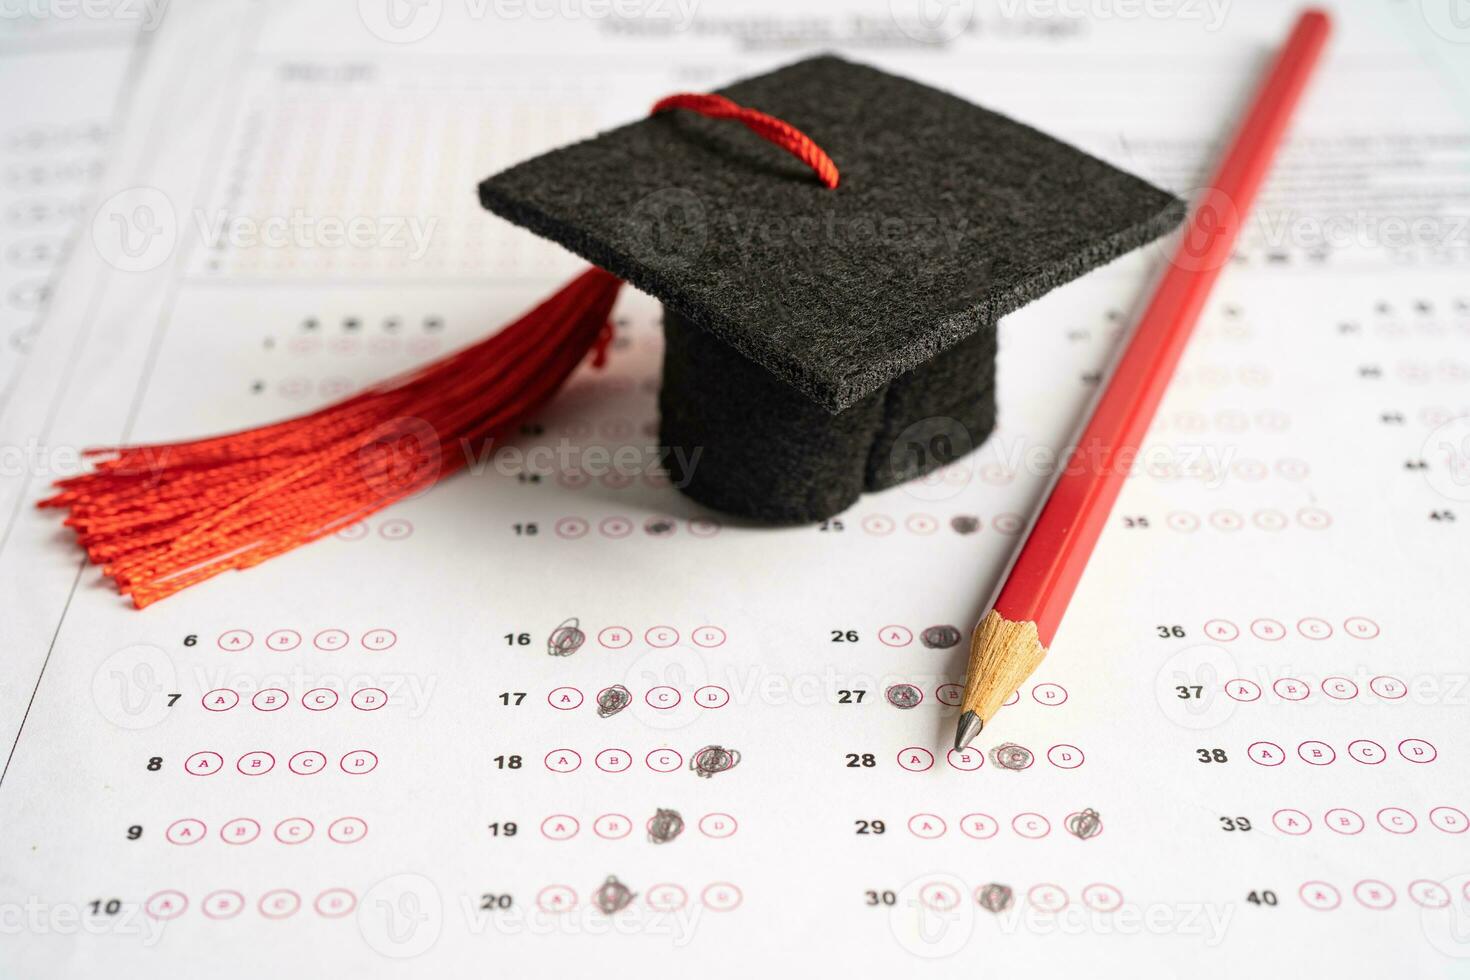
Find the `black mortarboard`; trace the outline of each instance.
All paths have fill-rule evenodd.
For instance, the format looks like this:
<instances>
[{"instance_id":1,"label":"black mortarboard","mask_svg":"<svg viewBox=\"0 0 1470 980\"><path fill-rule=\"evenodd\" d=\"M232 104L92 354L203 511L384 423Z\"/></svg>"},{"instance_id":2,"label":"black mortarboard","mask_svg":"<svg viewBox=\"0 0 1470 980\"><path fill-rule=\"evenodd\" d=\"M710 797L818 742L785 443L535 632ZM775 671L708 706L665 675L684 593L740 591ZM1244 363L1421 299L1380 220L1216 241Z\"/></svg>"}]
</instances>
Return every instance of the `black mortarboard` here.
<instances>
[{"instance_id":1,"label":"black mortarboard","mask_svg":"<svg viewBox=\"0 0 1470 980\"><path fill-rule=\"evenodd\" d=\"M825 55L734 84L719 94L792 124L827 152L841 171L840 186L825 188L800 161L730 122L681 112L662 113L532 159L481 183L483 206L572 250L664 302L666 345L661 409L663 445L701 449L694 472L679 475L689 495L718 509L768 520L803 521L824 518L849 506L861 492L891 486L948 461L942 452L909 453L893 440L913 423L937 416L957 420L977 446L993 428L996 320L1024 303L1168 231L1185 213L1176 197L1020 123L929 87Z\"/></svg>"},{"instance_id":2,"label":"black mortarboard","mask_svg":"<svg viewBox=\"0 0 1470 980\"><path fill-rule=\"evenodd\" d=\"M140 608L227 570L247 568L346 526L431 485L467 463L466 447L502 436L545 404L590 353L599 365L610 336L607 319L623 279L651 293L665 305L661 435L670 461L689 461L673 482L690 496L725 511L772 521L811 521L838 513L861 495L925 473L979 444L994 428L997 318L1055 287L1160 235L1183 217L1182 201L1024 125L925 86L824 56L733 85L722 96L676 95L657 104L653 117L531 160L481 183L483 204L598 264L488 338L293 419L185 442L100 449L92 471L60 482L42 506L64 508L88 554Z\"/></svg>"},{"instance_id":3,"label":"black mortarboard","mask_svg":"<svg viewBox=\"0 0 1470 980\"><path fill-rule=\"evenodd\" d=\"M911 451L894 440L920 419L954 419L977 446L995 426L995 322L1007 312L1167 231L1183 217L1183 202L1164 191L1031 128L924 85L832 57L815 57L722 89L722 96L790 123L827 151L841 171L840 187L824 188L802 162L731 122L684 113L661 113L533 159L481 182L483 206L563 245L663 301L666 348L660 406L662 443L698 460L692 472L675 475L691 497L731 513L785 522L823 519L851 504L864 489L882 489L949 462L942 451Z\"/></svg>"}]
</instances>

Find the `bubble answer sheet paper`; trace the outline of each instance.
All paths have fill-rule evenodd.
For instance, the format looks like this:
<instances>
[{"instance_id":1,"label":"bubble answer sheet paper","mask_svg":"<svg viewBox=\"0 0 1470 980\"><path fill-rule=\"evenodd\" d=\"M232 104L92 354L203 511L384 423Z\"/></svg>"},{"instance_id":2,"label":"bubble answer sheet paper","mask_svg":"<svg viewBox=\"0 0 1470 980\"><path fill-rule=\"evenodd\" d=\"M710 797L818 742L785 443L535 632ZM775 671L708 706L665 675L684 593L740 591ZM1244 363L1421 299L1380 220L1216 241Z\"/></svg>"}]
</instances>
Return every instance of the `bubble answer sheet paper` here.
<instances>
[{"instance_id":1,"label":"bubble answer sheet paper","mask_svg":"<svg viewBox=\"0 0 1470 980\"><path fill-rule=\"evenodd\" d=\"M968 633L1164 255L1155 247L1087 276L1002 323L999 430L975 454L816 527L739 527L682 499L657 466L658 307L626 292L607 369L583 368L539 419L440 486L313 545L134 612L33 503L53 473L4 473L0 592L10 665L0 696L0 972L8 976L450 976L474 973L746 976L778 959L794 972L850 977L1123 970L1136 976L1463 975L1470 966L1470 785L1463 603L1470 334L1470 126L1442 59L1462 42L1429 5L1341 4L1335 38L1237 255L1205 315L1048 659L971 751L949 754ZM1179 4L1173 17L1123 19L1107 4L1067 14L1024 2L953 6L960 19L918 22L891 7L658 5L659 19L449 3L414 6L223 3L173 8L155 40L88 224L0 424L7 446L29 438L56 457L88 445L194 437L296 414L486 335L578 271L577 261L480 211L474 183L499 167L637 116L660 95L711 87L818 50L836 50L1010 113L1187 196L1197 185L1292 13L1280 5Z\"/></svg>"}]
</instances>

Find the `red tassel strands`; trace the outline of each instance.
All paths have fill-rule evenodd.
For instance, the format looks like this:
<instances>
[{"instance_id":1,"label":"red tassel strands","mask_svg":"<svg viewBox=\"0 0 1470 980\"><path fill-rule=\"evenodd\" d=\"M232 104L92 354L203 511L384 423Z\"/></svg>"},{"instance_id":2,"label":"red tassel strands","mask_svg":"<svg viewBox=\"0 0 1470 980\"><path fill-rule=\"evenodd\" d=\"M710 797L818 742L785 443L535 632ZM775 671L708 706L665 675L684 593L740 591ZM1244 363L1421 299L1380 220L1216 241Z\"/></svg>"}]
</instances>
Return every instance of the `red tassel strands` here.
<instances>
[{"instance_id":1,"label":"red tassel strands","mask_svg":"<svg viewBox=\"0 0 1470 980\"><path fill-rule=\"evenodd\" d=\"M591 350L600 367L612 332L607 319L622 282L594 267L493 337L315 412L261 428L195 441L87 451L102 459L91 473L57 482L59 492L38 506L67 509L66 525L74 529L88 556L139 609L226 570L247 568L340 529L425 488L466 465L468 446L506 431L547 403Z\"/></svg>"},{"instance_id":2,"label":"red tassel strands","mask_svg":"<svg viewBox=\"0 0 1470 980\"><path fill-rule=\"evenodd\" d=\"M591 350L594 366L602 366L612 333L607 319L622 282L610 274L593 267L526 315L487 340L312 413L264 427L196 441L87 450L88 457L102 458L91 473L57 482L58 492L38 506L64 509L88 556L139 609L227 570L247 568L336 531L433 484L467 464L466 450L515 426L549 400ZM717 96L680 94L658 102L652 112L680 109L738 122L807 163L827 188L838 186L837 166L809 137L783 121Z\"/></svg>"}]
</instances>

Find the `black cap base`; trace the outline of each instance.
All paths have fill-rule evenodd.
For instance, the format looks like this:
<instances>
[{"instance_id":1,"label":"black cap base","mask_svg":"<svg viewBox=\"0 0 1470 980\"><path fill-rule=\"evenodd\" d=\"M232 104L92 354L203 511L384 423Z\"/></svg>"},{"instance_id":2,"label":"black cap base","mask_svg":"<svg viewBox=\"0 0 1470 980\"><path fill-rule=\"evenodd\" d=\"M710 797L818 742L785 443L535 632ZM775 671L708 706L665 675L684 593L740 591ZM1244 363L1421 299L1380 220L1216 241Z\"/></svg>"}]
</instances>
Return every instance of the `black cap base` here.
<instances>
[{"instance_id":1,"label":"black cap base","mask_svg":"<svg viewBox=\"0 0 1470 980\"><path fill-rule=\"evenodd\" d=\"M664 370L660 398L662 446L679 450L666 456L672 482L693 499L714 509L768 523L810 523L831 517L850 507L866 491L881 490L923 475L961 458L988 438L996 421L995 380L996 331L994 323L835 415L706 331L666 308Z\"/></svg>"}]
</instances>

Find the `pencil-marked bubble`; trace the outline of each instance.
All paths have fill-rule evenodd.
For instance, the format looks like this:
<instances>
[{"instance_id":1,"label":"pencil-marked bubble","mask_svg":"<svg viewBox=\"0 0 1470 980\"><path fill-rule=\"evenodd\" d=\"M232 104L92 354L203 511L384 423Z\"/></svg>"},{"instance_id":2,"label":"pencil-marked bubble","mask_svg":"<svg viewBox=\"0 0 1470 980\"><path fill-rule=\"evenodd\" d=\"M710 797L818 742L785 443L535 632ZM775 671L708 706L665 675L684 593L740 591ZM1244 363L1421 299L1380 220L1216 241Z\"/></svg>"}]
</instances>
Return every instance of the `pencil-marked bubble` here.
<instances>
[{"instance_id":1,"label":"pencil-marked bubble","mask_svg":"<svg viewBox=\"0 0 1470 980\"><path fill-rule=\"evenodd\" d=\"M981 908L996 914L1004 911L1010 907L1013 901L1014 895L1013 889L1009 886L997 883L992 883L981 887L977 894L976 899Z\"/></svg>"},{"instance_id":2,"label":"pencil-marked bubble","mask_svg":"<svg viewBox=\"0 0 1470 980\"><path fill-rule=\"evenodd\" d=\"M677 524L672 518L659 517L651 518L645 522L644 530L649 536L660 537L666 537L675 533L677 529Z\"/></svg>"},{"instance_id":3,"label":"pencil-marked bubble","mask_svg":"<svg viewBox=\"0 0 1470 980\"><path fill-rule=\"evenodd\" d=\"M885 692L885 698L890 705L902 709L909 709L918 705L922 700L923 696L921 691L914 685L906 683L900 683L888 687Z\"/></svg>"},{"instance_id":4,"label":"pencil-marked bubble","mask_svg":"<svg viewBox=\"0 0 1470 980\"><path fill-rule=\"evenodd\" d=\"M980 530L981 523L979 518L971 515L956 515L950 520L951 528L957 533L963 535L974 534Z\"/></svg>"},{"instance_id":5,"label":"pencil-marked bubble","mask_svg":"<svg viewBox=\"0 0 1470 980\"><path fill-rule=\"evenodd\" d=\"M1082 840L1086 840L1097 835L1102 829L1102 821L1097 811L1091 808L1086 808L1081 811L1070 815L1066 820L1065 825L1068 832Z\"/></svg>"},{"instance_id":6,"label":"pencil-marked bubble","mask_svg":"<svg viewBox=\"0 0 1470 980\"><path fill-rule=\"evenodd\" d=\"M396 959L410 958L426 953L437 941L443 928L443 903L436 885L429 878L418 874L397 874L381 880L369 889L358 906L356 918L359 931L368 946L383 956Z\"/></svg>"},{"instance_id":7,"label":"pencil-marked bubble","mask_svg":"<svg viewBox=\"0 0 1470 980\"><path fill-rule=\"evenodd\" d=\"M627 907L636 895L614 875L609 875L594 893L593 900L599 911L606 915L613 915Z\"/></svg>"},{"instance_id":8,"label":"pencil-marked bubble","mask_svg":"<svg viewBox=\"0 0 1470 980\"><path fill-rule=\"evenodd\" d=\"M1030 767L1034 760L1034 754L1030 750L1016 743L1004 743L993 748L990 753L992 763L999 768L1011 771L1021 771Z\"/></svg>"},{"instance_id":9,"label":"pencil-marked bubble","mask_svg":"<svg viewBox=\"0 0 1470 980\"><path fill-rule=\"evenodd\" d=\"M1238 708L1238 702L1226 694L1224 685L1231 679L1240 676L1234 657L1222 648L1208 644L1200 644L1179 651L1161 665L1155 679L1155 697L1161 711L1169 720L1186 729L1199 730L1214 728L1230 719Z\"/></svg>"},{"instance_id":10,"label":"pencil-marked bubble","mask_svg":"<svg viewBox=\"0 0 1470 980\"><path fill-rule=\"evenodd\" d=\"M1441 425L1428 436L1421 449L1420 456L1428 465L1423 471L1425 480L1431 488L1445 498L1459 502L1470 501L1470 416L1460 416Z\"/></svg>"},{"instance_id":11,"label":"pencil-marked bubble","mask_svg":"<svg viewBox=\"0 0 1470 980\"><path fill-rule=\"evenodd\" d=\"M726 772L737 766L740 760L740 755L737 751L717 745L711 745L700 749L695 753L690 762L690 767L700 778L711 778L717 774Z\"/></svg>"},{"instance_id":12,"label":"pencil-marked bubble","mask_svg":"<svg viewBox=\"0 0 1470 980\"><path fill-rule=\"evenodd\" d=\"M118 727L131 730L140 730L158 724L168 715L170 696L178 690L177 674L172 659L162 648L149 645L132 645L115 652L102 661L94 672L92 680L92 692L94 704L103 717Z\"/></svg>"},{"instance_id":13,"label":"pencil-marked bubble","mask_svg":"<svg viewBox=\"0 0 1470 980\"><path fill-rule=\"evenodd\" d=\"M936 625L925 629L921 634L921 643L928 649L948 649L960 644L962 637L962 633L958 628L950 625Z\"/></svg>"},{"instance_id":14,"label":"pencil-marked bubble","mask_svg":"<svg viewBox=\"0 0 1470 980\"><path fill-rule=\"evenodd\" d=\"M566 657L576 653L586 641L586 633L580 629L578 617L570 617L555 628L548 637L547 654L554 657Z\"/></svg>"},{"instance_id":15,"label":"pencil-marked bubble","mask_svg":"<svg viewBox=\"0 0 1470 980\"><path fill-rule=\"evenodd\" d=\"M658 808L648 824L648 838L650 842L657 844L667 843L676 839L684 830L684 822L680 813L672 809Z\"/></svg>"},{"instance_id":16,"label":"pencil-marked bubble","mask_svg":"<svg viewBox=\"0 0 1470 980\"><path fill-rule=\"evenodd\" d=\"M631 693L625 686L615 684L601 691L597 696L597 713L600 718L608 718L621 712L631 703L632 697Z\"/></svg>"}]
</instances>

